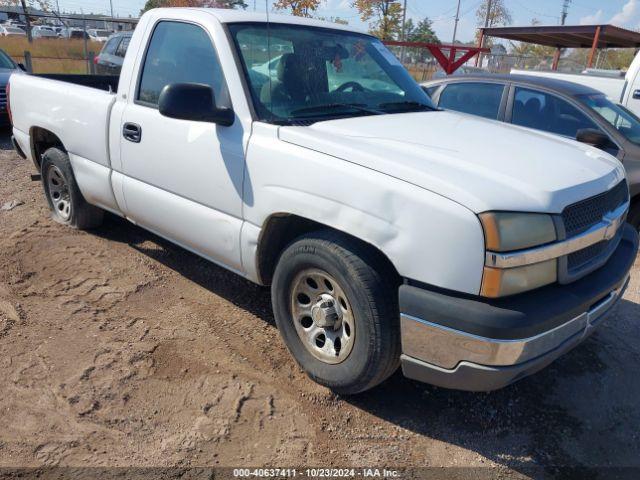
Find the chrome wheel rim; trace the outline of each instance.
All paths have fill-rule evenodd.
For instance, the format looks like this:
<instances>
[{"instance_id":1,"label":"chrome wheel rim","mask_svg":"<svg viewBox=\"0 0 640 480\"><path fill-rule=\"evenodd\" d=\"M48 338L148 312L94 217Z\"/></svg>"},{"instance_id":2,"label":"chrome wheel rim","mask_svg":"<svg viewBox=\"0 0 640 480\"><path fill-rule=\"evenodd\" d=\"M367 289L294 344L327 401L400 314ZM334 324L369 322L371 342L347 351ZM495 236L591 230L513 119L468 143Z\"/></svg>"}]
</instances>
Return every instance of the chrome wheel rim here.
<instances>
[{"instance_id":1,"label":"chrome wheel rim","mask_svg":"<svg viewBox=\"0 0 640 480\"><path fill-rule=\"evenodd\" d=\"M305 348L317 359L328 364L337 364L343 362L349 355L353 348L356 332L352 309L344 290L336 280L329 274L319 269L307 269L300 272L293 281L291 291L291 310L296 331Z\"/></svg>"},{"instance_id":2,"label":"chrome wheel rim","mask_svg":"<svg viewBox=\"0 0 640 480\"><path fill-rule=\"evenodd\" d=\"M56 165L52 165L48 167L47 176L47 181L49 197L51 201L54 210L57 215L64 220L68 220L71 215L71 200L68 183L62 171Z\"/></svg>"}]
</instances>

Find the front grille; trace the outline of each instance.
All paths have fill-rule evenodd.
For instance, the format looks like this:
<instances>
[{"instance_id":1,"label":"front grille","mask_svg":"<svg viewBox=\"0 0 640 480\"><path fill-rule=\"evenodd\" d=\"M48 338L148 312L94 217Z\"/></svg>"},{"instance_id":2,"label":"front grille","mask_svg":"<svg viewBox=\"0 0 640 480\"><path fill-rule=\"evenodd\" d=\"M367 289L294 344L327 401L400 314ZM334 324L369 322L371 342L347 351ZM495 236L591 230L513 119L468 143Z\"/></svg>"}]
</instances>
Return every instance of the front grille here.
<instances>
[{"instance_id":1,"label":"front grille","mask_svg":"<svg viewBox=\"0 0 640 480\"><path fill-rule=\"evenodd\" d=\"M627 182L624 180L608 191L566 207L562 214L567 239L580 234L601 222L606 214L615 210L629 199ZM614 238L607 241L603 241L568 255L566 259L566 270L561 271L561 277L565 282L572 281L599 267L609 258L619 243L622 229Z\"/></svg>"},{"instance_id":2,"label":"front grille","mask_svg":"<svg viewBox=\"0 0 640 480\"><path fill-rule=\"evenodd\" d=\"M628 200L628 189L626 180L624 180L607 192L576 203L567 207L562 214L562 218L564 223L567 239L584 232L601 221L606 214L614 210L623 204Z\"/></svg>"},{"instance_id":3,"label":"front grille","mask_svg":"<svg viewBox=\"0 0 640 480\"><path fill-rule=\"evenodd\" d=\"M3 107L0 109L4 110L6 106L7 102L6 89L5 87L0 87L0 107Z\"/></svg>"},{"instance_id":4,"label":"front grille","mask_svg":"<svg viewBox=\"0 0 640 480\"><path fill-rule=\"evenodd\" d=\"M603 241L573 253L568 256L568 268L570 273L578 271L587 266L595 258L597 258L605 252L611 241Z\"/></svg>"}]
</instances>

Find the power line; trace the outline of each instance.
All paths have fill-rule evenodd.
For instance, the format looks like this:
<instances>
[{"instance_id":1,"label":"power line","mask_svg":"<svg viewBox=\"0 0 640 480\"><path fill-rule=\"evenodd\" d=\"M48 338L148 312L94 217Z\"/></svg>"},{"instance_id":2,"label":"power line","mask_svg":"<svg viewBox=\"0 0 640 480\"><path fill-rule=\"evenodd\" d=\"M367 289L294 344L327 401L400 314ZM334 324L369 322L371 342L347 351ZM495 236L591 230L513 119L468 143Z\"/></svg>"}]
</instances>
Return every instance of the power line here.
<instances>
[{"instance_id":1,"label":"power line","mask_svg":"<svg viewBox=\"0 0 640 480\"><path fill-rule=\"evenodd\" d=\"M553 18L557 20L561 18L556 15L551 15L540 12L533 10L518 0L515 0L518 5L522 8L530 13L534 14L536 17L540 17Z\"/></svg>"}]
</instances>

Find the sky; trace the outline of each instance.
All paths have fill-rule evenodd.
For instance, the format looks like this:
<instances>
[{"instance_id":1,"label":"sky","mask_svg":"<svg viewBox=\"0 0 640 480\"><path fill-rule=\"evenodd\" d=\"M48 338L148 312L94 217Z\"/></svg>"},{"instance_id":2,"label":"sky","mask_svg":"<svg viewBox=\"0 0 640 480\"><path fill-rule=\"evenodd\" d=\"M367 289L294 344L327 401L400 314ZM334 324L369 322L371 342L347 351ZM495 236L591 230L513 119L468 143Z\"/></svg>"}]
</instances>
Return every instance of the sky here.
<instances>
[{"instance_id":1,"label":"sky","mask_svg":"<svg viewBox=\"0 0 640 480\"><path fill-rule=\"evenodd\" d=\"M640 0L572 0L566 24L579 24L610 23L632 29L640 29ZM407 0L407 12L409 17L417 21L427 16L433 20L436 33L443 42L450 42L452 37L457 0ZM529 25L534 17L544 24L558 24L563 0L504 0L513 17L513 25ZM356 11L350 5L352 0L324 0L318 11L318 16L343 18L356 27L367 28L366 24L361 22ZM475 13L482 0L462 0L457 38L462 41L472 40L475 34L476 22ZM109 0L58 0L61 10L71 12L100 13L108 14L110 9ZM120 16L137 16L146 0L112 0L115 13ZM258 10L265 10L267 2L271 6L272 0L256 0ZM245 0L252 10L255 0ZM57 0L51 0L54 5Z\"/></svg>"}]
</instances>

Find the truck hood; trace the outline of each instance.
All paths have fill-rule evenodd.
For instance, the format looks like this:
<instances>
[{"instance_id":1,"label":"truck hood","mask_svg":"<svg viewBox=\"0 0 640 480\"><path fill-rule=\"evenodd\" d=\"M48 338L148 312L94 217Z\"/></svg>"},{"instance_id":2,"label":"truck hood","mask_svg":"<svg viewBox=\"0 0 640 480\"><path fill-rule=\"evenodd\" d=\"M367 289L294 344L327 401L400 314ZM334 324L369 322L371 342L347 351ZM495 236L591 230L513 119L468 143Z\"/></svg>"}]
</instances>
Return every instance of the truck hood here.
<instances>
[{"instance_id":1,"label":"truck hood","mask_svg":"<svg viewBox=\"0 0 640 480\"><path fill-rule=\"evenodd\" d=\"M625 176L624 169L617 159L597 149L557 136L468 115L439 111L371 116L319 122L307 127L285 126L278 131L281 140L377 171L423 188L459 203L477 213L492 210L502 210L559 213L568 205L605 191L620 182Z\"/></svg>"}]
</instances>

